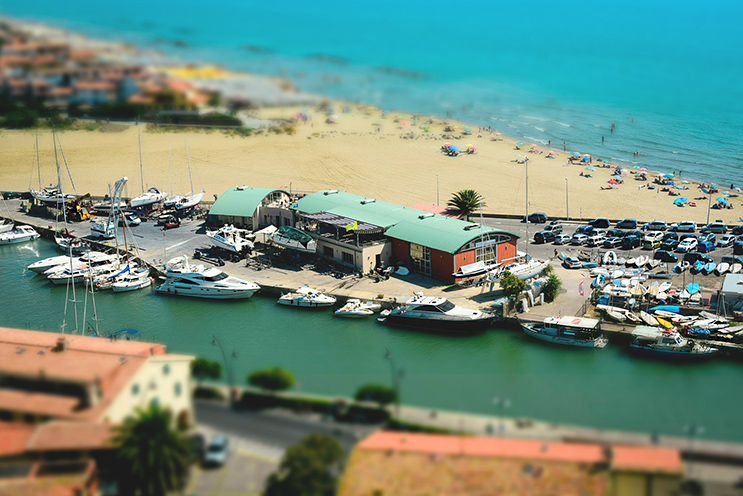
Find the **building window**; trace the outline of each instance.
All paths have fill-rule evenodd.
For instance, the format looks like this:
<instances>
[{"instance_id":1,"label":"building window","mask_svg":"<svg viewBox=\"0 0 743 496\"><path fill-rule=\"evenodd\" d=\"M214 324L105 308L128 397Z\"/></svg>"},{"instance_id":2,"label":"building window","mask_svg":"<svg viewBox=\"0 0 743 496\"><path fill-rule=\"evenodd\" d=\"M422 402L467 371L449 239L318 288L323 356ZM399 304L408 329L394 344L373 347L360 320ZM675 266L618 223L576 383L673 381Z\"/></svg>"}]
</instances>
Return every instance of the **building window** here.
<instances>
[{"instance_id":1,"label":"building window","mask_svg":"<svg viewBox=\"0 0 743 496\"><path fill-rule=\"evenodd\" d=\"M290 219L288 218L283 218L283 223L285 226L289 226L290 224Z\"/></svg>"},{"instance_id":2,"label":"building window","mask_svg":"<svg viewBox=\"0 0 743 496\"><path fill-rule=\"evenodd\" d=\"M159 407L160 406L159 399L158 397L154 397L149 403L155 407Z\"/></svg>"},{"instance_id":3,"label":"building window","mask_svg":"<svg viewBox=\"0 0 743 496\"><path fill-rule=\"evenodd\" d=\"M6 410L2 410L1 412L0 410L0 420L5 421L13 421L15 415L11 412Z\"/></svg>"},{"instance_id":4,"label":"building window","mask_svg":"<svg viewBox=\"0 0 743 496\"><path fill-rule=\"evenodd\" d=\"M174 386L175 394L176 397L178 397L181 395L182 391L181 383L180 382L176 382Z\"/></svg>"},{"instance_id":5,"label":"building window","mask_svg":"<svg viewBox=\"0 0 743 496\"><path fill-rule=\"evenodd\" d=\"M23 415L23 421L30 424L34 423L36 419L34 415L32 414L27 413Z\"/></svg>"},{"instance_id":6,"label":"building window","mask_svg":"<svg viewBox=\"0 0 743 496\"><path fill-rule=\"evenodd\" d=\"M134 384L132 387L132 395L136 396L137 395L139 394L140 388L139 384Z\"/></svg>"},{"instance_id":7,"label":"building window","mask_svg":"<svg viewBox=\"0 0 743 496\"><path fill-rule=\"evenodd\" d=\"M328 246L324 246L323 248L323 252L324 256L332 258L334 257L334 250L333 248Z\"/></svg>"},{"instance_id":8,"label":"building window","mask_svg":"<svg viewBox=\"0 0 743 496\"><path fill-rule=\"evenodd\" d=\"M163 374L167 376L168 374L169 376L170 368L169 364L165 364L163 367Z\"/></svg>"},{"instance_id":9,"label":"building window","mask_svg":"<svg viewBox=\"0 0 743 496\"><path fill-rule=\"evenodd\" d=\"M342 252L343 262L346 263L353 265L355 263L353 253L346 252Z\"/></svg>"},{"instance_id":10,"label":"building window","mask_svg":"<svg viewBox=\"0 0 743 496\"><path fill-rule=\"evenodd\" d=\"M410 243L410 256L414 270L420 273L427 275L431 275L431 252L430 248L414 243Z\"/></svg>"}]
</instances>

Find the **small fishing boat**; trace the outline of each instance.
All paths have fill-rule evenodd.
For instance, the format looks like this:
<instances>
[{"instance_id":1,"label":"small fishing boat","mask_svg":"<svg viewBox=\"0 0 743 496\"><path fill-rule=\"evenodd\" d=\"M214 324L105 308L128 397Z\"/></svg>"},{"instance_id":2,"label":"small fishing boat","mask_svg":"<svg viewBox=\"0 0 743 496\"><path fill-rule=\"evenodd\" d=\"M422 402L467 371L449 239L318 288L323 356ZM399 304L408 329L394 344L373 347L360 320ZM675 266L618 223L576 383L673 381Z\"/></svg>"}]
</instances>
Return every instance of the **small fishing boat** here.
<instances>
[{"instance_id":1,"label":"small fishing boat","mask_svg":"<svg viewBox=\"0 0 743 496\"><path fill-rule=\"evenodd\" d=\"M636 267L636 258L629 258L631 259L627 259L625 263L625 266L630 267Z\"/></svg>"},{"instance_id":2,"label":"small fishing boat","mask_svg":"<svg viewBox=\"0 0 743 496\"><path fill-rule=\"evenodd\" d=\"M370 302L363 302L358 299L349 299L344 306L334 312L334 315L339 317L354 318L363 318L372 315L381 308L381 305Z\"/></svg>"},{"instance_id":3,"label":"small fishing boat","mask_svg":"<svg viewBox=\"0 0 743 496\"><path fill-rule=\"evenodd\" d=\"M55 242L59 250L67 254L77 255L81 255L91 250L91 247L86 242L79 238L60 236L55 236Z\"/></svg>"},{"instance_id":4,"label":"small fishing boat","mask_svg":"<svg viewBox=\"0 0 743 496\"><path fill-rule=\"evenodd\" d=\"M689 269L691 265L688 261L679 261L673 268L673 272L679 274L680 274Z\"/></svg>"},{"instance_id":5,"label":"small fishing boat","mask_svg":"<svg viewBox=\"0 0 743 496\"><path fill-rule=\"evenodd\" d=\"M660 357L684 359L699 359L708 358L720 351L713 347L701 344L693 340L684 338L676 330L662 329L657 327L643 326L638 326L632 331L633 340L630 344L631 349L636 352Z\"/></svg>"},{"instance_id":6,"label":"small fishing boat","mask_svg":"<svg viewBox=\"0 0 743 496\"><path fill-rule=\"evenodd\" d=\"M293 249L302 252L315 253L317 246L316 241L308 234L298 229L288 226L280 226L276 232L271 235L270 239L277 245L287 248Z\"/></svg>"},{"instance_id":7,"label":"small fishing boat","mask_svg":"<svg viewBox=\"0 0 743 496\"><path fill-rule=\"evenodd\" d=\"M717 265L713 262L708 262L710 263L705 264L702 270L703 275L708 275L714 272Z\"/></svg>"},{"instance_id":8,"label":"small fishing boat","mask_svg":"<svg viewBox=\"0 0 743 496\"><path fill-rule=\"evenodd\" d=\"M206 234L214 246L235 253L241 253L245 250L251 250L255 247L251 239L255 239L255 235L246 230L237 228L233 225L225 225L216 231L207 229Z\"/></svg>"},{"instance_id":9,"label":"small fishing boat","mask_svg":"<svg viewBox=\"0 0 743 496\"><path fill-rule=\"evenodd\" d=\"M672 322L660 317L656 317L656 319L661 326L667 329L672 329L675 327Z\"/></svg>"},{"instance_id":10,"label":"small fishing boat","mask_svg":"<svg viewBox=\"0 0 743 496\"><path fill-rule=\"evenodd\" d=\"M714 273L715 275L719 276L723 275L728 272L730 268L730 264L726 262L722 262L715 268Z\"/></svg>"},{"instance_id":11,"label":"small fishing boat","mask_svg":"<svg viewBox=\"0 0 743 496\"><path fill-rule=\"evenodd\" d=\"M591 288L594 288L599 287L603 285L605 281L605 276L602 274L598 274L592 282L591 284Z\"/></svg>"},{"instance_id":12,"label":"small fishing boat","mask_svg":"<svg viewBox=\"0 0 743 496\"><path fill-rule=\"evenodd\" d=\"M617 256L615 252L613 251L608 251L604 254L603 259L603 264L606 265L617 265Z\"/></svg>"},{"instance_id":13,"label":"small fishing boat","mask_svg":"<svg viewBox=\"0 0 743 496\"><path fill-rule=\"evenodd\" d=\"M14 225L12 221L9 221L4 219L0 219L0 234L7 232L11 230L12 230Z\"/></svg>"},{"instance_id":14,"label":"small fishing boat","mask_svg":"<svg viewBox=\"0 0 743 496\"><path fill-rule=\"evenodd\" d=\"M648 260L649 260L647 256L643 255L638 257L635 260L635 265L639 268L641 268L647 264Z\"/></svg>"},{"instance_id":15,"label":"small fishing boat","mask_svg":"<svg viewBox=\"0 0 743 496\"><path fill-rule=\"evenodd\" d=\"M686 288L687 291L692 295L699 292L700 288L699 284L697 283L689 283Z\"/></svg>"},{"instance_id":16,"label":"small fishing boat","mask_svg":"<svg viewBox=\"0 0 743 496\"><path fill-rule=\"evenodd\" d=\"M0 245L24 243L39 238L40 236L33 228L27 225L20 225L16 229L2 233L0 233Z\"/></svg>"},{"instance_id":17,"label":"small fishing boat","mask_svg":"<svg viewBox=\"0 0 743 496\"><path fill-rule=\"evenodd\" d=\"M650 326L658 326L659 324L658 320L652 315L644 311L640 311L639 315L640 315L641 320L646 324Z\"/></svg>"},{"instance_id":18,"label":"small fishing boat","mask_svg":"<svg viewBox=\"0 0 743 496\"><path fill-rule=\"evenodd\" d=\"M604 348L609 340L603 336L599 320L586 318L570 317L548 317L541 323L528 323L520 322L522 330L528 335L541 340L557 344L593 348Z\"/></svg>"},{"instance_id":19,"label":"small fishing boat","mask_svg":"<svg viewBox=\"0 0 743 496\"><path fill-rule=\"evenodd\" d=\"M704 263L700 261L696 261L691 267L690 269L690 273L694 275L699 274L703 269L705 264Z\"/></svg>"},{"instance_id":20,"label":"small fishing boat","mask_svg":"<svg viewBox=\"0 0 743 496\"><path fill-rule=\"evenodd\" d=\"M277 302L282 305L300 307L314 308L329 307L335 304L337 300L332 296L326 295L319 291L308 286L302 286L295 291L282 295Z\"/></svg>"},{"instance_id":21,"label":"small fishing boat","mask_svg":"<svg viewBox=\"0 0 743 496\"><path fill-rule=\"evenodd\" d=\"M522 280L527 280L537 276L549 265L548 261L531 258L525 262L513 264L506 266L505 270L516 276L518 278ZM587 268L592 264L587 263L583 263L582 267ZM596 263L591 266L595 267Z\"/></svg>"},{"instance_id":22,"label":"small fishing boat","mask_svg":"<svg viewBox=\"0 0 743 496\"><path fill-rule=\"evenodd\" d=\"M672 286L673 285L669 282L664 282L659 285L658 293L659 292L668 292Z\"/></svg>"},{"instance_id":23,"label":"small fishing boat","mask_svg":"<svg viewBox=\"0 0 743 496\"><path fill-rule=\"evenodd\" d=\"M733 263L729 269L730 273L735 274L739 273L742 269L743 271L743 264L737 263Z\"/></svg>"},{"instance_id":24,"label":"small fishing boat","mask_svg":"<svg viewBox=\"0 0 743 496\"><path fill-rule=\"evenodd\" d=\"M649 259L647 263L647 266L651 269L653 269L660 265L662 262L661 260L655 259Z\"/></svg>"}]
</instances>

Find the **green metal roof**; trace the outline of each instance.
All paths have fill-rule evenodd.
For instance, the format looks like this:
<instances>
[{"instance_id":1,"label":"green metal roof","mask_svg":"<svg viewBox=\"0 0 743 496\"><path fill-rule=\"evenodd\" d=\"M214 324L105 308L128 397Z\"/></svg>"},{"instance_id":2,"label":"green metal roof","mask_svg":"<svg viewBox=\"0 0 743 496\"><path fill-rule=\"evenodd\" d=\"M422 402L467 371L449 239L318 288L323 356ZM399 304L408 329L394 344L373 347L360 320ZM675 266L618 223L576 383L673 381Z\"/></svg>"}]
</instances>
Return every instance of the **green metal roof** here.
<instances>
[{"instance_id":1,"label":"green metal roof","mask_svg":"<svg viewBox=\"0 0 743 496\"><path fill-rule=\"evenodd\" d=\"M215 202L209 212L209 215L244 217L252 217L257 208L266 197L273 193L278 191L286 193L288 197L288 192L280 189L262 188L255 188L244 186L238 186L225 191Z\"/></svg>"},{"instance_id":2,"label":"green metal roof","mask_svg":"<svg viewBox=\"0 0 743 496\"><path fill-rule=\"evenodd\" d=\"M308 213L328 212L385 228L387 236L409 242L415 243L449 253L454 253L467 243L486 233L499 233L519 237L515 234L486 226L482 228L468 222L394 204L380 201L345 192L331 190L313 193L295 202L291 208L299 212Z\"/></svg>"}]
</instances>

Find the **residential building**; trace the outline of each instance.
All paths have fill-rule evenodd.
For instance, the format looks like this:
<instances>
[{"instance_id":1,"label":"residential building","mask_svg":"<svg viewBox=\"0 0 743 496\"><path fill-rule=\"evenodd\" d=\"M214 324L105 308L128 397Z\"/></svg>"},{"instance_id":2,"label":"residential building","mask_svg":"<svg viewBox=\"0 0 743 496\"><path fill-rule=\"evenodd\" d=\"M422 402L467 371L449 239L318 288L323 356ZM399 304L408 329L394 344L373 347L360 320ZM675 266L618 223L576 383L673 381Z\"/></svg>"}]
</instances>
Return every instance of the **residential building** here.
<instances>
[{"instance_id":1,"label":"residential building","mask_svg":"<svg viewBox=\"0 0 743 496\"><path fill-rule=\"evenodd\" d=\"M588 443L572 443L522 439L423 434L379 431L371 435L356 446L350 457L338 492L338 496L358 496L457 495L461 496L502 494L531 496L550 495L573 496L670 496L678 494L683 473L679 450L652 447L610 446Z\"/></svg>"},{"instance_id":2,"label":"residential building","mask_svg":"<svg viewBox=\"0 0 743 496\"><path fill-rule=\"evenodd\" d=\"M207 224L218 227L227 224L232 224L237 227L254 230L270 225L280 226L285 225L294 225L293 214L289 207L292 201L291 195L283 189L261 188L255 188L247 186L237 186L222 193L216 200L208 213Z\"/></svg>"}]
</instances>

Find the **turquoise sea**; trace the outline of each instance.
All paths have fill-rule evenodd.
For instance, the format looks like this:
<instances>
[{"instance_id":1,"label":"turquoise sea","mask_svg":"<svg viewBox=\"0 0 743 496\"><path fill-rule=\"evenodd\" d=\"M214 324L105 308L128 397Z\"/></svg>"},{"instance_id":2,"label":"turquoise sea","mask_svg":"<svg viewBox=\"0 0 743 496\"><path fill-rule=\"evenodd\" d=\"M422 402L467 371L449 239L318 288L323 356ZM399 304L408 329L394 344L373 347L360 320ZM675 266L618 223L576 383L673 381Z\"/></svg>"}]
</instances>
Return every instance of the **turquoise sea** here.
<instances>
[{"instance_id":1,"label":"turquoise sea","mask_svg":"<svg viewBox=\"0 0 743 496\"><path fill-rule=\"evenodd\" d=\"M421 0L360 2L284 0L280 2L164 0L153 2L137 0L112 5L92 0L22 2L1 0L0 13L50 23L102 38L124 40L161 49L182 58L217 62L233 68L288 77L305 91L362 101L396 110L449 115L476 125L493 126L505 134L525 140L576 150L630 165L642 164L659 171L683 170L685 176L722 183L739 182L743 156L743 38L743 1L723 0L705 3L689 0L617 0L607 3L584 0L503 2L474 0L466 3ZM174 40L187 41L188 48L176 48ZM639 162L632 157L635 149L641 153Z\"/></svg>"},{"instance_id":2,"label":"turquoise sea","mask_svg":"<svg viewBox=\"0 0 743 496\"><path fill-rule=\"evenodd\" d=\"M706 438L743 442L739 419L743 404L743 364L722 359L687 364L669 363L633 357L622 344L613 343L601 350L554 346L532 339L518 331L495 329L477 336L459 337L434 335L384 327L372 319L351 321L332 317L330 310L315 312L277 306L275 297L257 295L245 301L214 301L158 296L152 288L130 293L99 292L95 298L101 331L106 333L126 328L138 329L143 339L166 343L172 352L192 354L222 361L219 347L211 345L214 335L220 340L229 359L234 349L236 358L231 361L236 384L244 384L249 371L279 365L293 372L302 391L349 398L360 385L371 382L391 384L390 369L384 355L388 348L404 374L401 384L403 402L432 409L445 409L497 415L493 397L509 398L513 405L504 413L509 416L596 427L683 436L685 424L703 424ZM0 327L58 331L64 315L66 290L25 269L31 262L57 254L52 241L41 240L21 246L0 246L0 285L3 289L3 301L0 307ZM77 290L78 316L82 326L85 295ZM71 303L67 316L68 331L75 327ZM88 296L86 321L92 322L92 302Z\"/></svg>"}]
</instances>

